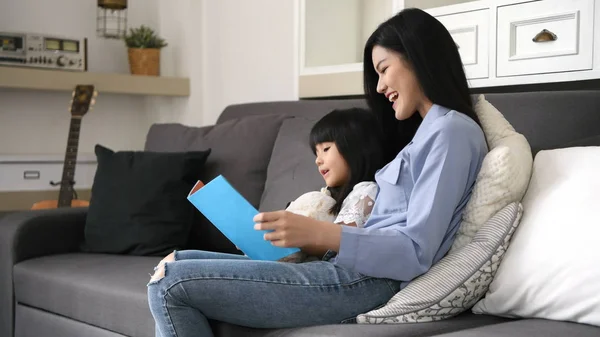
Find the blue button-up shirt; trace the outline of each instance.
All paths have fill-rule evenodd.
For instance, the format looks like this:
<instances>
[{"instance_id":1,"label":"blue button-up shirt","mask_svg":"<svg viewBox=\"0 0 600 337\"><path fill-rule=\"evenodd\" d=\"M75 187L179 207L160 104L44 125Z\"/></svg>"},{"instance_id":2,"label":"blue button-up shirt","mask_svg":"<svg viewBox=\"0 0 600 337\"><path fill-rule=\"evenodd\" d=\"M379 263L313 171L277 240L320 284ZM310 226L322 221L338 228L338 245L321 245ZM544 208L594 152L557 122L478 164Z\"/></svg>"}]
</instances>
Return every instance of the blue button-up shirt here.
<instances>
[{"instance_id":1,"label":"blue button-up shirt","mask_svg":"<svg viewBox=\"0 0 600 337\"><path fill-rule=\"evenodd\" d=\"M396 158L376 173L376 179L379 189L372 213L363 228L343 226L339 253L331 262L369 276L394 279L407 282L424 273L447 253L450 248L461 221L462 212L469 198L483 159L488 150L482 129L466 115L435 104L426 115L411 142L398 154Z\"/></svg>"}]
</instances>

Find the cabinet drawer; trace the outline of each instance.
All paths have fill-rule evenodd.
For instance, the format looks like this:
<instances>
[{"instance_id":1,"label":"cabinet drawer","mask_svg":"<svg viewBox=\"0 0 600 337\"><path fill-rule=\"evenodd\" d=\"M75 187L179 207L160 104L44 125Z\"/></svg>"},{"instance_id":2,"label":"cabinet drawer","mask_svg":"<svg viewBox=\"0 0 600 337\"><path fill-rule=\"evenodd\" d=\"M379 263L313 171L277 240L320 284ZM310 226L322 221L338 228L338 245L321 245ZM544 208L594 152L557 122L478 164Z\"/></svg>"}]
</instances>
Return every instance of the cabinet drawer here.
<instances>
[{"instance_id":1,"label":"cabinet drawer","mask_svg":"<svg viewBox=\"0 0 600 337\"><path fill-rule=\"evenodd\" d=\"M509 76L570 71L587 70L592 69L593 63L593 30L594 0L547 0L511 5L498 8L497 17L498 26L497 39L497 76Z\"/></svg>"},{"instance_id":2,"label":"cabinet drawer","mask_svg":"<svg viewBox=\"0 0 600 337\"><path fill-rule=\"evenodd\" d=\"M462 62L465 68L467 79L486 78L489 76L489 60L488 35L489 29L488 25L489 19L489 9L480 10L462 13L438 16L436 17L448 30L452 36L458 47Z\"/></svg>"},{"instance_id":3,"label":"cabinet drawer","mask_svg":"<svg viewBox=\"0 0 600 337\"><path fill-rule=\"evenodd\" d=\"M59 192L60 186L51 186L50 181L57 182L61 180L63 168L63 162L59 159L54 161L46 156L41 158L18 156L0 156L0 192L9 191L36 191L53 190ZM95 161L82 159L78 161L75 173L75 190L88 189L92 187L97 165Z\"/></svg>"}]
</instances>

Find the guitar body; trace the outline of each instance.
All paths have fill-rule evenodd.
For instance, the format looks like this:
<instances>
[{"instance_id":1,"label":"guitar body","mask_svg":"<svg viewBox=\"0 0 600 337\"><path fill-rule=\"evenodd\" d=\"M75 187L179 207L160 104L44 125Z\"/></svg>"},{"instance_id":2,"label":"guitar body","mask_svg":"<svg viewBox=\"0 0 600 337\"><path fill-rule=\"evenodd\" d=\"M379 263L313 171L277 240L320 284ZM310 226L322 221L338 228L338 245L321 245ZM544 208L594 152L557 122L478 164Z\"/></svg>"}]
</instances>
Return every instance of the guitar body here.
<instances>
[{"instance_id":1,"label":"guitar body","mask_svg":"<svg viewBox=\"0 0 600 337\"><path fill-rule=\"evenodd\" d=\"M51 209L58 208L59 201L57 200L46 200L44 201L37 202L32 206L31 210ZM88 207L89 205L89 201L84 200L72 199L70 207Z\"/></svg>"},{"instance_id":2,"label":"guitar body","mask_svg":"<svg viewBox=\"0 0 600 337\"><path fill-rule=\"evenodd\" d=\"M73 98L70 109L71 115L71 121L67 141L67 145L63 167L63 173L60 183L49 182L54 186L60 185L60 189L57 200L48 200L37 202L30 208L33 210L75 207L88 207L90 202L76 199L76 194L73 188L75 173L75 168L77 157L81 120L95 102L96 92L93 85L77 85L73 93Z\"/></svg>"}]
</instances>

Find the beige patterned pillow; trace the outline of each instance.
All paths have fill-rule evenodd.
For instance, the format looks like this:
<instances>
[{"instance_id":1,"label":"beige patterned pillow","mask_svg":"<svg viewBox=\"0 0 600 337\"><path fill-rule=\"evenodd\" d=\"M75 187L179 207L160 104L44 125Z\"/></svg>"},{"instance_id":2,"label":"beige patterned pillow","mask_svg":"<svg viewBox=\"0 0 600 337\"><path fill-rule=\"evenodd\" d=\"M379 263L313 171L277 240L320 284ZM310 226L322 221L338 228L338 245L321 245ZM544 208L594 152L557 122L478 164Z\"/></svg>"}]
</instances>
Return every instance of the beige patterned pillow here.
<instances>
[{"instance_id":1,"label":"beige patterned pillow","mask_svg":"<svg viewBox=\"0 0 600 337\"><path fill-rule=\"evenodd\" d=\"M480 120L490 151L484 159L474 187L472 195L463 212L462 221L450 252L454 251L469 243L482 225L496 213L511 202L520 202L526 191L530 179L533 161L530 145L523 135L516 132L512 126L496 108L486 100L484 96L480 95L475 105L475 111Z\"/></svg>"},{"instance_id":2,"label":"beige patterned pillow","mask_svg":"<svg viewBox=\"0 0 600 337\"><path fill-rule=\"evenodd\" d=\"M508 205L486 222L470 243L458 250L445 256L426 273L415 279L388 301L384 307L357 316L357 323L380 324L391 324L435 321L445 319L459 314L469 309L481 298L485 295L492 280L509 245L510 240L519 223L523 210L520 203L514 202Z\"/></svg>"}]
</instances>

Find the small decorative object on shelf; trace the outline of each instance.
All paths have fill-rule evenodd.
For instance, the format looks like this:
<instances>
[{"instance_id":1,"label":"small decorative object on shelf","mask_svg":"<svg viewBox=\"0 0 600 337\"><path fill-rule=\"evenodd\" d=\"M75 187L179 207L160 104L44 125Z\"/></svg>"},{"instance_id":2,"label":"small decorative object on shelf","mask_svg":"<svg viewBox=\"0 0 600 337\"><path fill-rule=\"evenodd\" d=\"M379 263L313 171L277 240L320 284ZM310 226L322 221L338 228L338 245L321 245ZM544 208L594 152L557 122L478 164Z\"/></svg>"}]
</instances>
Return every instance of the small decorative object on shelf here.
<instances>
[{"instance_id":1,"label":"small decorative object on shelf","mask_svg":"<svg viewBox=\"0 0 600 337\"><path fill-rule=\"evenodd\" d=\"M160 71L160 49L168 45L167 43L154 32L154 30L144 25L138 28L131 28L129 32L124 39L128 49L129 64L131 73L135 75L145 75L158 76Z\"/></svg>"},{"instance_id":2,"label":"small decorative object on shelf","mask_svg":"<svg viewBox=\"0 0 600 337\"><path fill-rule=\"evenodd\" d=\"M101 37L119 39L123 38L127 30L127 0L97 0L97 35Z\"/></svg>"}]
</instances>

